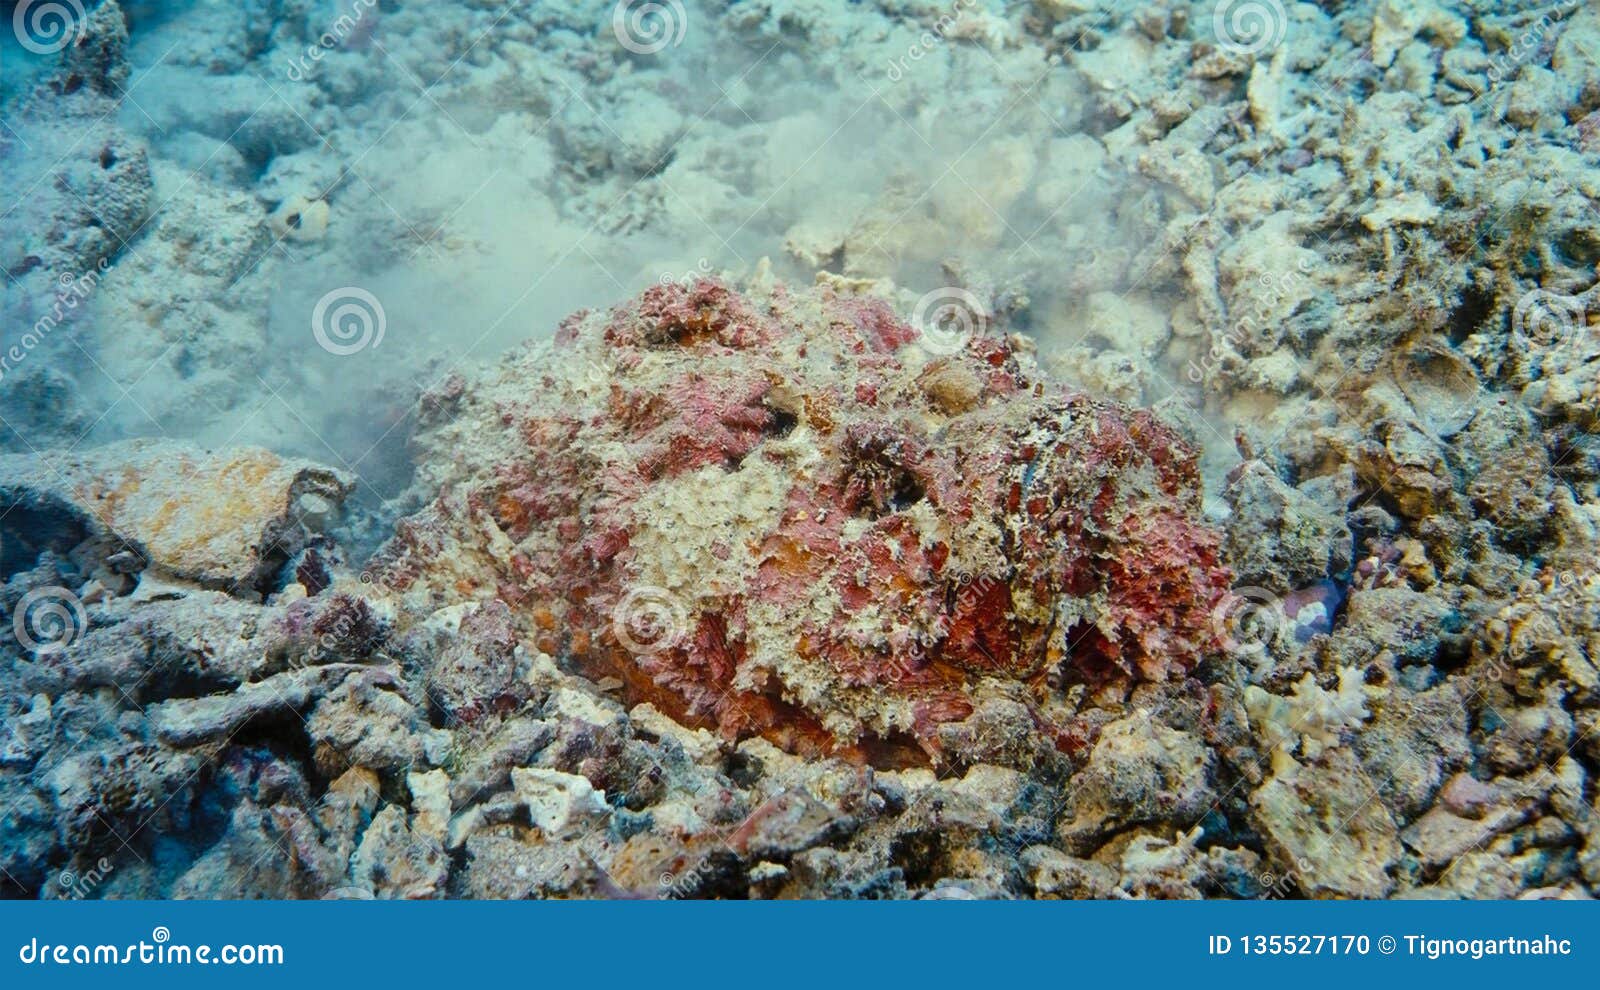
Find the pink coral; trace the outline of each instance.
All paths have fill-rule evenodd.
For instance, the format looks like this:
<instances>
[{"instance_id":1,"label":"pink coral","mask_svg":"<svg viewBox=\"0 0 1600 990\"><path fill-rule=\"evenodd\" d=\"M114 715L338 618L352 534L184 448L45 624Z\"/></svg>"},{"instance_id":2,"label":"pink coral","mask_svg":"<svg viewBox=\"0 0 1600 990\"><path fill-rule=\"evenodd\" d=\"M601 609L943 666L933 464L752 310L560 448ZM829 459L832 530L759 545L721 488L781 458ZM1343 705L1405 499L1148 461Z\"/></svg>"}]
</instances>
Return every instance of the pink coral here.
<instances>
[{"instance_id":1,"label":"pink coral","mask_svg":"<svg viewBox=\"0 0 1600 990\"><path fill-rule=\"evenodd\" d=\"M387 554L425 562L403 590L436 603L502 598L537 645L596 678L617 677L632 701L649 701L683 723L715 727L732 738L760 734L794 751L842 753L873 761L914 762L941 755L941 730L995 699L1027 706L1040 730L1065 746L1080 740L1062 691L1080 682L1101 698L1121 696L1135 683L1183 676L1214 643L1210 614L1228 585L1215 534L1198 519L1199 484L1193 453L1153 415L1098 401L1045 379L1025 352L1000 337L970 337L957 354L932 355L883 301L772 286L741 295L714 281L660 286L608 314L581 313L565 322L553 343L513 354L496 373L464 391L451 418L423 437L452 467L434 477L442 496L404 528Z\"/></svg>"}]
</instances>

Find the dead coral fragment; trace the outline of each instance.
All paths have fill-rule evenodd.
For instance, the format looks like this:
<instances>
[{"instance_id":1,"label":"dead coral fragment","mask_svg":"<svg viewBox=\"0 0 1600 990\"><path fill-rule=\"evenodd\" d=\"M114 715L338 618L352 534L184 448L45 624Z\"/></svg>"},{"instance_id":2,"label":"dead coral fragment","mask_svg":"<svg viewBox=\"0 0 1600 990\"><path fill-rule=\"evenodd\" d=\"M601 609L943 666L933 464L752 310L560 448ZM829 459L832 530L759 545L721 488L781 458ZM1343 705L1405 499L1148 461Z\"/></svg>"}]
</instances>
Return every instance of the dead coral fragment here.
<instances>
[{"instance_id":1,"label":"dead coral fragment","mask_svg":"<svg viewBox=\"0 0 1600 990\"><path fill-rule=\"evenodd\" d=\"M1093 400L1044 379L1027 355L1000 338L971 337L956 355L929 356L913 330L879 302L773 285L746 296L706 280L654 287L630 305L566 320L553 344L514 354L494 376L464 391L454 417L423 437L442 497L403 527L385 558L422 564L402 592L422 603L501 599L536 644L690 726L714 727L730 738L760 735L795 752L840 752L875 762L924 762L948 740L983 734L940 732L998 700L1026 712L1045 743L1076 745L1061 691L1075 683L1117 699L1134 683L1183 675L1213 643L1209 614L1227 586L1216 535L1198 520L1198 478L1192 453L1152 415Z\"/></svg>"},{"instance_id":2,"label":"dead coral fragment","mask_svg":"<svg viewBox=\"0 0 1600 990\"><path fill-rule=\"evenodd\" d=\"M92 540L108 554L120 551L129 559L123 570L143 570L240 594L272 589L284 562L312 542L327 518L355 487L352 478L310 462L287 460L265 449L245 447L213 452L166 440L135 440L80 452L43 456L11 455L0 457L0 514L15 514L11 526L26 549L70 552L79 541Z\"/></svg>"}]
</instances>

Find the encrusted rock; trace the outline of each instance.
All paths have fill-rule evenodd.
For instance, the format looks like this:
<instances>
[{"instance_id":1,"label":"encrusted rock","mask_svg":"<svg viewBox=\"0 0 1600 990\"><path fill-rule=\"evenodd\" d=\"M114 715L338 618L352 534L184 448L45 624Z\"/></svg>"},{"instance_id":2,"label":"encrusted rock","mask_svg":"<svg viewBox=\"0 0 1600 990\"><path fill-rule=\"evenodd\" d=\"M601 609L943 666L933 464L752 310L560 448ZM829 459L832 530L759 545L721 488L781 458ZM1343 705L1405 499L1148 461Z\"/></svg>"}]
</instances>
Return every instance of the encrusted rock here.
<instances>
[{"instance_id":1,"label":"encrusted rock","mask_svg":"<svg viewBox=\"0 0 1600 990\"><path fill-rule=\"evenodd\" d=\"M580 313L564 322L553 345L526 349L460 398L455 417L423 438L442 497L404 525L384 556L402 574L402 601L505 601L521 631L549 652L566 652L594 679L617 678L630 702L646 701L685 725L715 727L730 739L761 734L796 752L840 752L891 765L947 756L948 731L993 699L1013 704L1064 749L1078 744L1060 689L1078 683L1114 702L1135 684L1181 677L1214 642L1208 616L1227 584L1215 534L1201 523L1195 456L1152 415L1093 400L1047 380L1026 353L999 336L919 332L877 299L757 284L747 296L706 280L659 286L610 313Z\"/></svg>"},{"instance_id":2,"label":"encrusted rock","mask_svg":"<svg viewBox=\"0 0 1600 990\"><path fill-rule=\"evenodd\" d=\"M604 792L596 791L586 777L540 768L519 768L511 771L510 776L515 794L526 806L532 823L546 833L557 834L596 815L604 814L609 810L604 798Z\"/></svg>"},{"instance_id":3,"label":"encrusted rock","mask_svg":"<svg viewBox=\"0 0 1600 990\"><path fill-rule=\"evenodd\" d=\"M1170 820L1196 821L1208 811L1216 797L1210 783L1211 755L1199 739L1161 724L1142 711L1104 727L1087 767L1073 779L1067 812L1058 830L1065 844L1082 852L1089 852L1112 831L1129 825Z\"/></svg>"},{"instance_id":4,"label":"encrusted rock","mask_svg":"<svg viewBox=\"0 0 1600 990\"><path fill-rule=\"evenodd\" d=\"M82 452L0 457L0 502L11 536L30 549L71 550L90 538L106 547L106 557L131 552L134 570L152 572L242 594L275 589L279 569L313 538L355 484L342 473L307 462L286 459L258 447L212 452L170 441L132 441Z\"/></svg>"},{"instance_id":5,"label":"encrusted rock","mask_svg":"<svg viewBox=\"0 0 1600 990\"><path fill-rule=\"evenodd\" d=\"M1393 889L1394 881L1389 872L1401 858L1398 830L1383 803L1377 799L1376 787L1346 750L1332 750L1324 763L1301 766L1277 773L1251 796L1251 809L1274 862L1295 879L1298 890L1311 897L1382 898Z\"/></svg>"},{"instance_id":6,"label":"encrusted rock","mask_svg":"<svg viewBox=\"0 0 1600 990\"><path fill-rule=\"evenodd\" d=\"M1226 545L1229 560L1239 583L1283 594L1349 570L1352 563L1352 537L1346 524L1312 499L1284 483L1265 463L1252 459L1236 469L1224 493L1233 511L1227 527Z\"/></svg>"}]
</instances>

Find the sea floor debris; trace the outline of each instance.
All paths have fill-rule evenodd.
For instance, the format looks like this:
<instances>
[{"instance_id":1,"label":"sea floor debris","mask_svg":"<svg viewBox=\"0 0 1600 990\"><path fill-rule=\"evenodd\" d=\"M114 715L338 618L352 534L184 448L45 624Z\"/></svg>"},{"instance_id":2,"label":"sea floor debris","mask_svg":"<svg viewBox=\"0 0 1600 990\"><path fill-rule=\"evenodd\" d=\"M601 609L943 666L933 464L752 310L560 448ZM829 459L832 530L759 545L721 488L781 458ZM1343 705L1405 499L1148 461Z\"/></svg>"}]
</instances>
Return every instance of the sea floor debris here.
<instances>
[{"instance_id":1,"label":"sea floor debris","mask_svg":"<svg viewBox=\"0 0 1600 990\"><path fill-rule=\"evenodd\" d=\"M1253 5L1254 27L1221 2L708 0L659 8L693 29L641 37L582 3L165 3L101 0L48 39L12 25L0 93L0 894L10 897L526 898L1591 898L1600 887L1600 317L1600 11L1573 2L1408 0Z\"/></svg>"}]
</instances>

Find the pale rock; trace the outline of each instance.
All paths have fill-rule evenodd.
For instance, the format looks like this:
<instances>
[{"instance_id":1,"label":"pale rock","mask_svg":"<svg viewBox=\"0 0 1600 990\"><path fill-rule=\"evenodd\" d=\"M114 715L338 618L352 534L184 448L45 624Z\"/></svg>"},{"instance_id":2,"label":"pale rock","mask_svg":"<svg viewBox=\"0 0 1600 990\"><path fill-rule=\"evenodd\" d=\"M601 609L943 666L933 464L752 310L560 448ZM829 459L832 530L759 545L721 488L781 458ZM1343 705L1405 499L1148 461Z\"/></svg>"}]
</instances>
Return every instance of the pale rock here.
<instances>
[{"instance_id":1,"label":"pale rock","mask_svg":"<svg viewBox=\"0 0 1600 990\"><path fill-rule=\"evenodd\" d=\"M1078 215L1091 210L1110 183L1101 172L1108 158L1105 148L1095 137L1085 134L1076 134L1068 137L1052 139L1047 148L1048 164L1042 172L1034 194L1044 217L1052 217L1059 213L1069 216Z\"/></svg>"},{"instance_id":2,"label":"pale rock","mask_svg":"<svg viewBox=\"0 0 1600 990\"><path fill-rule=\"evenodd\" d=\"M1406 845L1414 851L1420 861L1428 867L1440 867L1473 850L1481 849L1495 836L1526 821L1528 811L1512 803L1485 810L1481 817L1471 818L1460 817L1441 805L1432 809L1405 829L1403 836Z\"/></svg>"},{"instance_id":3,"label":"pale rock","mask_svg":"<svg viewBox=\"0 0 1600 990\"><path fill-rule=\"evenodd\" d=\"M328 202L322 199L308 199L302 196L293 196L284 200L269 216L269 223L274 236L281 240L288 240L298 243L312 243L322 240L327 233L331 212Z\"/></svg>"},{"instance_id":4,"label":"pale rock","mask_svg":"<svg viewBox=\"0 0 1600 990\"><path fill-rule=\"evenodd\" d=\"M249 446L213 452L167 440L134 440L84 451L0 457L0 505L7 509L21 505L70 514L82 526L106 540L131 546L154 572L242 593L252 591L305 542L318 523L300 508L304 498L315 497L337 505L354 489L354 480L342 472Z\"/></svg>"},{"instance_id":5,"label":"pale rock","mask_svg":"<svg viewBox=\"0 0 1600 990\"><path fill-rule=\"evenodd\" d=\"M1276 865L1294 874L1302 891L1312 897L1383 898L1395 888L1389 872L1402 856L1398 830L1383 803L1376 799L1376 787L1346 749L1329 750L1323 763L1297 767L1275 774L1250 797L1252 816Z\"/></svg>"},{"instance_id":6,"label":"pale rock","mask_svg":"<svg viewBox=\"0 0 1600 990\"><path fill-rule=\"evenodd\" d=\"M636 706L628 714L635 727L658 738L675 743L692 759L699 761L709 761L720 751L721 745L715 736L704 728L692 729L683 726L662 713L647 701Z\"/></svg>"},{"instance_id":7,"label":"pale rock","mask_svg":"<svg viewBox=\"0 0 1600 990\"><path fill-rule=\"evenodd\" d=\"M1441 209L1422 193L1407 191L1383 200L1373 209L1362 215L1362 223L1368 230L1376 232L1399 226L1427 226L1435 222L1441 214Z\"/></svg>"},{"instance_id":8,"label":"pale rock","mask_svg":"<svg viewBox=\"0 0 1600 990\"><path fill-rule=\"evenodd\" d=\"M1211 756L1204 744L1191 734L1164 726L1141 711L1105 726L1087 765L1073 780L1069 800L1056 831L1069 848L1086 853L1107 835L1130 824L1203 817L1214 795L1210 778Z\"/></svg>"},{"instance_id":9,"label":"pale rock","mask_svg":"<svg viewBox=\"0 0 1600 990\"><path fill-rule=\"evenodd\" d=\"M1080 324L1087 327L1085 340L1097 341L1114 350L1148 360L1158 355L1165 347L1172 334L1164 309L1146 296L1100 291L1089 295Z\"/></svg>"},{"instance_id":10,"label":"pale rock","mask_svg":"<svg viewBox=\"0 0 1600 990\"><path fill-rule=\"evenodd\" d=\"M1467 24L1462 18L1427 0L1381 0L1375 13L1370 41L1373 63L1381 68L1390 66L1399 52L1421 33L1430 32L1439 48L1447 50L1460 43L1467 33Z\"/></svg>"},{"instance_id":11,"label":"pale rock","mask_svg":"<svg viewBox=\"0 0 1600 990\"><path fill-rule=\"evenodd\" d=\"M425 773L409 772L405 778L412 797L412 829L417 833L442 842L445 838L451 818L450 778L445 771L436 769Z\"/></svg>"},{"instance_id":12,"label":"pale rock","mask_svg":"<svg viewBox=\"0 0 1600 990\"><path fill-rule=\"evenodd\" d=\"M609 812L603 791L597 791L586 777L544 768L518 768L511 771L511 778L515 794L526 806L533 824L549 835L558 835L576 825Z\"/></svg>"}]
</instances>

